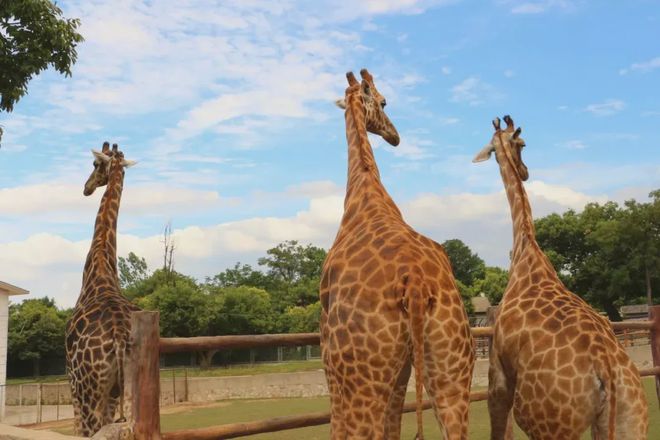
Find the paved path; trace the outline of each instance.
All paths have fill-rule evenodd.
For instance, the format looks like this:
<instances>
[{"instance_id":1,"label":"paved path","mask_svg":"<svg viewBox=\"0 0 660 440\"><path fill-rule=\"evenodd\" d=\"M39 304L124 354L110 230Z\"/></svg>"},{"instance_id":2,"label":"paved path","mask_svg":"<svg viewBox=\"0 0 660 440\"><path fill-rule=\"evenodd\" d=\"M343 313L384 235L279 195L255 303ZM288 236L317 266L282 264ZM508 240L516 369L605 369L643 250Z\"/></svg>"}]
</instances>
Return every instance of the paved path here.
<instances>
[{"instance_id":1,"label":"paved path","mask_svg":"<svg viewBox=\"0 0 660 440\"><path fill-rule=\"evenodd\" d=\"M31 406L5 406L5 417L1 422L8 425L17 425L32 424L37 422L37 405ZM41 422L53 421L63 419L73 418L73 407L70 405L59 405L59 419L58 416L58 410L56 405L42 405L42 415Z\"/></svg>"}]
</instances>

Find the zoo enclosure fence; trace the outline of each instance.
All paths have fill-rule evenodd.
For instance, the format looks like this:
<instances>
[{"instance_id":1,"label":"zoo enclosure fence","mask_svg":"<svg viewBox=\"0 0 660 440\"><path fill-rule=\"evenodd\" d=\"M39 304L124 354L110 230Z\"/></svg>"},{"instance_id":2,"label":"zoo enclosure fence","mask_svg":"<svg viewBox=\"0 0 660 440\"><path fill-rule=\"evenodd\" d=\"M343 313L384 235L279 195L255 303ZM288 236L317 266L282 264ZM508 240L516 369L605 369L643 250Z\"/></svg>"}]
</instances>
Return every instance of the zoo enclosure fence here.
<instances>
[{"instance_id":1,"label":"zoo enclosure fence","mask_svg":"<svg viewBox=\"0 0 660 440\"><path fill-rule=\"evenodd\" d=\"M159 404L160 386L159 354L192 351L216 350L273 346L292 346L319 345L319 333L224 336L184 338L159 338L159 313L142 311L132 313L131 349L125 365L125 384L126 402L130 404L129 420L133 427L136 440L209 440L234 438L263 433L326 424L331 420L328 412L282 417L260 421L222 425L205 428L183 430L161 433ZM660 306L649 307L650 320L619 322L611 323L614 332L626 334L642 331L649 332L650 338L653 367L639 371L641 376L655 376L656 392L660 403ZM493 331L492 327L472 327L472 333L475 338L492 337ZM487 391L471 391L471 401L487 400ZM404 412L415 412L415 402L404 405ZM424 404L424 409L431 408L431 402L427 400Z\"/></svg>"}]
</instances>

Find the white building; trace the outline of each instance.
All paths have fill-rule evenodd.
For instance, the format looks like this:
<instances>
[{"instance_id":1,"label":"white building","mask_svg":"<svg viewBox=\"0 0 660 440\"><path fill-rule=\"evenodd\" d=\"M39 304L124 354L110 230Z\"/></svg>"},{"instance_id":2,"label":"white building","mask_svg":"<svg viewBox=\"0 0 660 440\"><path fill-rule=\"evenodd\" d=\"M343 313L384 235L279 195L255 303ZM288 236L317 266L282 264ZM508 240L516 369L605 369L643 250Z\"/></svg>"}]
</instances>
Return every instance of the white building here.
<instances>
[{"instance_id":1,"label":"white building","mask_svg":"<svg viewBox=\"0 0 660 440\"><path fill-rule=\"evenodd\" d=\"M4 282L0 280L0 420L4 420L5 406L5 394L6 374L7 358L8 336L8 323L9 315L8 310L9 296L16 295L25 295L30 293L28 291Z\"/></svg>"}]
</instances>

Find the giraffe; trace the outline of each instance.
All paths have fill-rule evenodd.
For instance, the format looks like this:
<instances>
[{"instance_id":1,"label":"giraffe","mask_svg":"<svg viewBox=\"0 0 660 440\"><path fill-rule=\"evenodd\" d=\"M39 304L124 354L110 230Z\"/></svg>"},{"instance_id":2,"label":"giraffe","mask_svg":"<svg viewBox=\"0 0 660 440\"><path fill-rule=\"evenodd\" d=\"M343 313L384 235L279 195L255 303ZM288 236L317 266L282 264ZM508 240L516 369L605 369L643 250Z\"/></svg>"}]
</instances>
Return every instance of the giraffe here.
<instances>
[{"instance_id":1,"label":"giraffe","mask_svg":"<svg viewBox=\"0 0 660 440\"><path fill-rule=\"evenodd\" d=\"M136 164L126 159L115 143L110 151L109 143L105 142L101 151L92 150L94 158L94 168L84 187L84 195L89 196L99 187L107 185L97 214L93 237L84 268L81 292L66 328L66 350L67 372L71 387L75 421L75 430L78 435L91 436L107 424L112 423L118 405L121 420L124 416L123 399L123 362L130 332L130 313L139 309L121 295L118 280L116 249L116 226L124 176L124 168Z\"/></svg>"},{"instance_id":2,"label":"giraffe","mask_svg":"<svg viewBox=\"0 0 660 440\"><path fill-rule=\"evenodd\" d=\"M435 415L447 439L466 439L470 387L474 362L473 342L466 313L454 280L448 258L442 246L416 232L405 223L399 210L380 181L379 173L367 135L368 131L381 136L394 147L399 144L399 135L384 111L386 101L376 88L371 74L363 68L360 83L351 72L347 73L348 85L344 99L336 102L345 111L346 133L348 144L348 177L343 216L339 230L324 264L320 288L322 353L331 400L331 439L400 439L401 414L413 362L416 377L418 438L423 439L421 406L423 385L432 399Z\"/></svg>"},{"instance_id":3,"label":"giraffe","mask_svg":"<svg viewBox=\"0 0 660 440\"><path fill-rule=\"evenodd\" d=\"M486 161L494 151L510 206L513 225L513 248L511 256L510 279L502 300L494 328L493 348L490 354L488 404L491 422L491 439L511 438L511 422L508 416L512 408L516 422L531 439L578 439L590 426L594 439L647 439L648 410L638 371L616 339L608 321L591 308L586 302L566 288L536 241L531 209L523 183L528 177L528 170L520 155L525 143L510 116L505 116L506 129L501 130L499 117L493 121L495 132L490 143L475 157L474 162Z\"/></svg>"}]
</instances>

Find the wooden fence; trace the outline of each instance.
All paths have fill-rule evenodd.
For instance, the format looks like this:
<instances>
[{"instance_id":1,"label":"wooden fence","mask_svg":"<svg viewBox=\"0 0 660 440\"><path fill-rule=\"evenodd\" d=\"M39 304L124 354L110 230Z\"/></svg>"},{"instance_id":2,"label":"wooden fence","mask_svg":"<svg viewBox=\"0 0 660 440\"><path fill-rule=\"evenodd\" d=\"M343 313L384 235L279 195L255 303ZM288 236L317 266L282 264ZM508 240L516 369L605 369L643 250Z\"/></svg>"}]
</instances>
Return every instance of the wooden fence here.
<instances>
[{"instance_id":1,"label":"wooden fence","mask_svg":"<svg viewBox=\"0 0 660 440\"><path fill-rule=\"evenodd\" d=\"M133 425L136 440L209 440L234 438L263 433L327 424L331 420L328 412L282 417L260 421L230 424L198 429L181 430L164 433L160 432L159 389L160 385L159 354L189 351L219 350L233 348L252 348L270 346L295 346L320 344L319 333L229 336L178 338L159 338L159 312L134 312L132 316L131 352L126 360L125 375L125 385L126 401L130 407L130 421ZM660 403L660 306L652 306L650 310L650 320L611 323L614 332L625 331L646 331L650 332L653 367L640 371L640 376L655 376L657 397ZM492 327L474 327L471 334L476 337L490 337L493 333ZM487 400L487 391L472 391L471 401ZM404 412L415 412L415 402L404 405ZM424 404L424 409L431 408L431 402L427 400Z\"/></svg>"}]
</instances>

